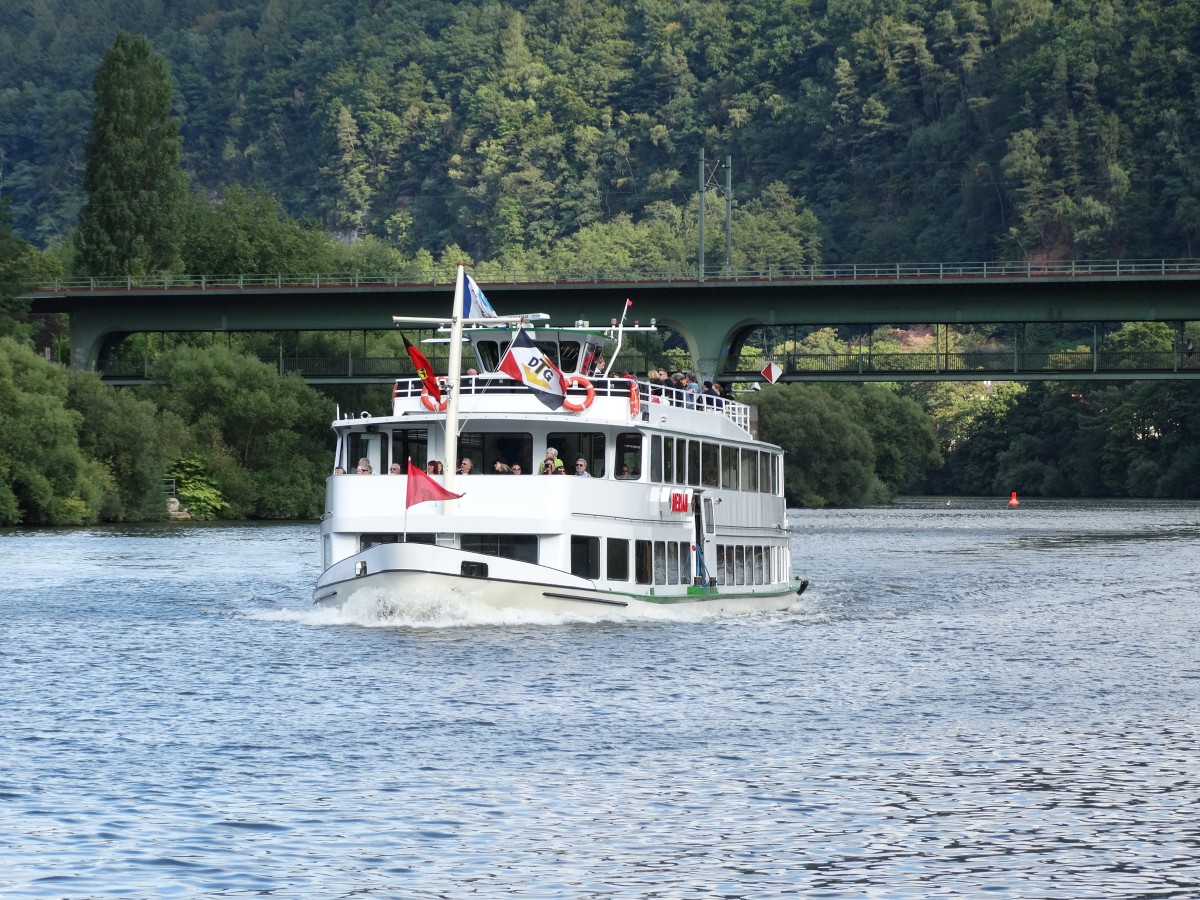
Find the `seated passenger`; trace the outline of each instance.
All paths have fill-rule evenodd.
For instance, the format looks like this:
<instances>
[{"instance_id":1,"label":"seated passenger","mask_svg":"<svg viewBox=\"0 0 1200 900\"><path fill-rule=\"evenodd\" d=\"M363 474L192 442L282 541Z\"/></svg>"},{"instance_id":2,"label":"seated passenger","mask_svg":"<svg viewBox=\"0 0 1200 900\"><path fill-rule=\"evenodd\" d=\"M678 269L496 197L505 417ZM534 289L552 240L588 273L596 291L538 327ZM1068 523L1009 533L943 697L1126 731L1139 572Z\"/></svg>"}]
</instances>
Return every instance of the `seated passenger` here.
<instances>
[{"instance_id":1,"label":"seated passenger","mask_svg":"<svg viewBox=\"0 0 1200 900\"><path fill-rule=\"evenodd\" d=\"M397 475L402 474L401 467L398 462L392 462L389 467L389 474L393 475Z\"/></svg>"},{"instance_id":2,"label":"seated passenger","mask_svg":"<svg viewBox=\"0 0 1200 900\"><path fill-rule=\"evenodd\" d=\"M371 465L369 459L364 457L359 460L357 466L356 470L358 474L372 474L373 470Z\"/></svg>"},{"instance_id":3,"label":"seated passenger","mask_svg":"<svg viewBox=\"0 0 1200 900\"><path fill-rule=\"evenodd\" d=\"M518 475L522 474L522 466L518 463L514 463L511 467L510 474Z\"/></svg>"},{"instance_id":4,"label":"seated passenger","mask_svg":"<svg viewBox=\"0 0 1200 900\"><path fill-rule=\"evenodd\" d=\"M623 480L632 478L628 465L620 465L619 474L616 477Z\"/></svg>"},{"instance_id":5,"label":"seated passenger","mask_svg":"<svg viewBox=\"0 0 1200 900\"><path fill-rule=\"evenodd\" d=\"M443 464L437 460L430 460L427 464L426 470L428 475L440 475L444 474Z\"/></svg>"},{"instance_id":6,"label":"seated passenger","mask_svg":"<svg viewBox=\"0 0 1200 900\"><path fill-rule=\"evenodd\" d=\"M498 459L494 461L493 468L494 473L499 474L511 474L512 468L502 460Z\"/></svg>"},{"instance_id":7,"label":"seated passenger","mask_svg":"<svg viewBox=\"0 0 1200 900\"><path fill-rule=\"evenodd\" d=\"M581 457L575 464L575 476L592 478L591 474L587 469L587 461Z\"/></svg>"}]
</instances>

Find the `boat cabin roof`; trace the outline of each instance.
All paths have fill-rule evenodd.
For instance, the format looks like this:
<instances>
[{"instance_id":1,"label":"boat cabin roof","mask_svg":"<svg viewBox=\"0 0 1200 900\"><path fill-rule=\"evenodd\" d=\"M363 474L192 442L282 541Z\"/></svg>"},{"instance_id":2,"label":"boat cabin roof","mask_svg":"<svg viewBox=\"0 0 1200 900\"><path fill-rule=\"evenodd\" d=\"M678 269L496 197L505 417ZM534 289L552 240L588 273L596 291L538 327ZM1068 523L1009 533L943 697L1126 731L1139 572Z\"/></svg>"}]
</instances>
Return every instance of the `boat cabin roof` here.
<instances>
[{"instance_id":1,"label":"boat cabin roof","mask_svg":"<svg viewBox=\"0 0 1200 900\"><path fill-rule=\"evenodd\" d=\"M600 329L583 327L540 327L523 329L548 359L554 363L564 375L578 374L592 376L617 343L616 338ZM464 331L464 337L471 342L480 374L494 374L517 332L507 328L476 328Z\"/></svg>"}]
</instances>

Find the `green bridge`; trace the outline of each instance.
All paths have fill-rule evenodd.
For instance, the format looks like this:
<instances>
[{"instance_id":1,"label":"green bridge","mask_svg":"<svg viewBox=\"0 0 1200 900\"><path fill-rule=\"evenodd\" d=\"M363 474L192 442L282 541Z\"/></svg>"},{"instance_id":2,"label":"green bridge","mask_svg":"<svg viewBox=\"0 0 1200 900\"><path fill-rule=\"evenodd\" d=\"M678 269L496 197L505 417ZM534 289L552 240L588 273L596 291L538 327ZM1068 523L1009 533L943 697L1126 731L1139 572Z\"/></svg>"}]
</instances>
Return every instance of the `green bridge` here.
<instances>
[{"instance_id":1,"label":"green bridge","mask_svg":"<svg viewBox=\"0 0 1200 900\"><path fill-rule=\"evenodd\" d=\"M724 381L762 381L763 347L790 346L817 327L834 327L863 339L850 354L790 353L770 358L783 368L782 380L827 381L1121 379L1198 378L1200 365L1184 351L1184 326L1200 320L1200 259L1025 263L956 263L817 266L729 272L701 279L664 273L477 276L492 305L502 314L545 312L556 323L608 324L633 300L627 321L654 322L677 333L687 346L697 371ZM392 327L391 316L449 314L453 281L406 282L396 276L260 275L87 279L46 284L29 294L34 312L68 314L73 366L95 368L114 383L132 383L148 378L147 363L117 359L115 351L128 335L143 332L213 332L381 331ZM278 366L315 382L385 382L412 374L407 358L366 358L348 350L346 356L326 359L278 358ZM1104 349L1103 336L1123 322L1168 322L1178 337L1172 350L1121 353ZM876 353L868 337L877 327L929 328L930 352ZM1001 349L951 351L955 331L976 325L1003 326L1012 336ZM1042 350L1029 336L1030 325L1069 325L1091 337L1069 352ZM638 365L623 357L617 368Z\"/></svg>"}]
</instances>

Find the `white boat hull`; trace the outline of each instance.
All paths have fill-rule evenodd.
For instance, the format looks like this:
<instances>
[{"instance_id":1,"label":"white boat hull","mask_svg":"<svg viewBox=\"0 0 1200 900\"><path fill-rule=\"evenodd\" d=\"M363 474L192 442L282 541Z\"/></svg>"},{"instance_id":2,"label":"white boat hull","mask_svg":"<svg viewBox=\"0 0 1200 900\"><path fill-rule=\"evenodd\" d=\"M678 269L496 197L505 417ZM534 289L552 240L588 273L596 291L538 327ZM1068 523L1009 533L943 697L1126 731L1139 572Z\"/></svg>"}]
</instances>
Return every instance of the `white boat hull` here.
<instances>
[{"instance_id":1,"label":"white boat hull","mask_svg":"<svg viewBox=\"0 0 1200 900\"><path fill-rule=\"evenodd\" d=\"M654 615L669 607L689 607L716 614L782 610L792 607L808 582L793 582L782 590L779 585L761 586L759 593L748 587L724 588L693 586L686 593L656 594L662 588L636 586L645 593L602 591L592 581L539 565L426 544L395 543L375 546L335 564L322 575L314 593L314 604L329 607L353 606L365 600L403 611L407 597L424 600L431 595L440 595L498 610L516 610L568 615L639 616ZM486 577L462 575L471 569L488 572Z\"/></svg>"}]
</instances>

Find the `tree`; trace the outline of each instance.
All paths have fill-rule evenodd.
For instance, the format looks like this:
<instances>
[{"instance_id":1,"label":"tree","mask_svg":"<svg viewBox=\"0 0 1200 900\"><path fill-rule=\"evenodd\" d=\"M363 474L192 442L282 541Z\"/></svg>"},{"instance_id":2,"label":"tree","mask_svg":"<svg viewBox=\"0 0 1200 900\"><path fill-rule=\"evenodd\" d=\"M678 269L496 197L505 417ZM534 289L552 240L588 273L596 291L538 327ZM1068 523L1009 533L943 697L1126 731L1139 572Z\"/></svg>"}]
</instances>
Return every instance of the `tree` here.
<instances>
[{"instance_id":1,"label":"tree","mask_svg":"<svg viewBox=\"0 0 1200 900\"><path fill-rule=\"evenodd\" d=\"M0 337L0 525L27 524L80 524L97 520L106 475L103 469L85 458L78 445L77 434L82 416L64 407L67 391L65 370L42 359L25 345L9 337Z\"/></svg>"},{"instance_id":2,"label":"tree","mask_svg":"<svg viewBox=\"0 0 1200 900\"><path fill-rule=\"evenodd\" d=\"M267 518L315 517L321 509L323 480L329 469L330 452L325 438L332 415L329 402L293 374L281 378L274 369L256 359L217 345L209 348L180 347L158 359L154 372L160 383L159 405L176 410L188 425L196 441L197 453L176 463L181 473L218 491L223 504L213 512L221 517L236 518L249 516Z\"/></svg>"},{"instance_id":3,"label":"tree","mask_svg":"<svg viewBox=\"0 0 1200 900\"><path fill-rule=\"evenodd\" d=\"M82 209L76 234L76 266L81 274L104 276L137 275L170 271L180 264L180 220L186 196L186 179L179 165L181 146L178 120L169 115L174 93L166 60L154 52L148 39L121 32L106 55L92 82L96 103L92 128L85 146L86 164L83 183L88 199Z\"/></svg>"},{"instance_id":4,"label":"tree","mask_svg":"<svg viewBox=\"0 0 1200 900\"><path fill-rule=\"evenodd\" d=\"M785 492L788 502L808 506L859 506L886 499L886 491L874 474L875 449L869 430L855 418L854 413L819 386L803 384L775 385L763 392L758 404L761 411L761 431L763 439L777 444L784 449Z\"/></svg>"},{"instance_id":5,"label":"tree","mask_svg":"<svg viewBox=\"0 0 1200 900\"><path fill-rule=\"evenodd\" d=\"M172 412L159 409L132 390L114 388L103 384L96 373L84 371L70 373L66 406L78 412L83 419L79 434L79 447L106 470L105 491L100 516L107 521L139 521L165 518L166 514L162 483L168 464L179 456L181 450L190 440L183 422Z\"/></svg>"}]
</instances>

